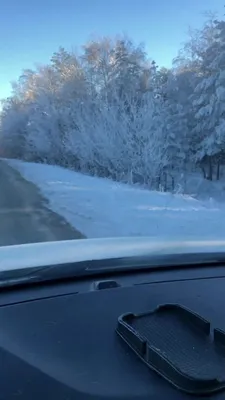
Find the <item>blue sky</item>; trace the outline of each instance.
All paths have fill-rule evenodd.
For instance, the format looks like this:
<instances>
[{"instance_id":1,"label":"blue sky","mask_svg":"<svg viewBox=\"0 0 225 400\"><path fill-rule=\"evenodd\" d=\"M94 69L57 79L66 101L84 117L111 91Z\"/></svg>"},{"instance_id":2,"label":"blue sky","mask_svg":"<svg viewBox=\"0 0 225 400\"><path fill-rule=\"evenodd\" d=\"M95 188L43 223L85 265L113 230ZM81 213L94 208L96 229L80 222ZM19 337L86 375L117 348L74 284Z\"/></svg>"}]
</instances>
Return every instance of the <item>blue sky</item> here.
<instances>
[{"instance_id":1,"label":"blue sky","mask_svg":"<svg viewBox=\"0 0 225 400\"><path fill-rule=\"evenodd\" d=\"M149 56L155 59L158 65L170 66L172 58L176 56L181 43L186 37L188 26L200 27L204 19L204 12L209 10L218 11L220 16L224 14L224 0L37 0L0 0L0 99L10 94L10 82L17 79L23 68L32 68L35 63L47 63L53 53L60 45L68 49L77 48L93 35L101 36L125 33L137 42L145 42Z\"/></svg>"}]
</instances>

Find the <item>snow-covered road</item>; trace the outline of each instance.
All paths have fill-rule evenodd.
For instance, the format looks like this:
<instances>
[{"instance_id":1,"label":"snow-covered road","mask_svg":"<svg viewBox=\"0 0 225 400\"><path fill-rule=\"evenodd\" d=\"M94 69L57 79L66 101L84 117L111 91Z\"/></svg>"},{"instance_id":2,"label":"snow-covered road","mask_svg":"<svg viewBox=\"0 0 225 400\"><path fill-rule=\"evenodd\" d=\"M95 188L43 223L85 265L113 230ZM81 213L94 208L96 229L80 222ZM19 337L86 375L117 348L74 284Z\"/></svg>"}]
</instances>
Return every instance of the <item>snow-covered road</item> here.
<instances>
[{"instance_id":1,"label":"snow-covered road","mask_svg":"<svg viewBox=\"0 0 225 400\"><path fill-rule=\"evenodd\" d=\"M64 218L54 212L46 207L46 202L35 185L23 179L18 171L10 167L7 163L0 161L0 246L6 246L25 243L55 241L65 239L74 239L82 237L79 233L66 222Z\"/></svg>"},{"instance_id":2,"label":"snow-covered road","mask_svg":"<svg viewBox=\"0 0 225 400\"><path fill-rule=\"evenodd\" d=\"M127 185L117 183L107 179L91 177L56 166L51 166L40 164L30 163L14 160L6 161L21 173L23 177L37 185L43 195L48 201L48 207L63 217L75 228L89 238L128 236L147 236L171 238L188 239L217 239L225 238L225 206L214 201L199 201L189 196L175 195L144 190Z\"/></svg>"}]
</instances>

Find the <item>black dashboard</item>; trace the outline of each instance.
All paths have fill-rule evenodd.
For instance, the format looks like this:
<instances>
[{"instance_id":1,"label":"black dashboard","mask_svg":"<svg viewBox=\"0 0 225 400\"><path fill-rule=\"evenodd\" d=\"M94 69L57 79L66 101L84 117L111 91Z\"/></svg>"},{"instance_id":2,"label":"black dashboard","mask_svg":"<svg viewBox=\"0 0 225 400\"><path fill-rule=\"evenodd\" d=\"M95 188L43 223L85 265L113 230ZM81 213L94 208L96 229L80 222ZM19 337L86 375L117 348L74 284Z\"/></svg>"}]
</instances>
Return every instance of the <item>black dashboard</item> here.
<instances>
[{"instance_id":1,"label":"black dashboard","mask_svg":"<svg viewBox=\"0 0 225 400\"><path fill-rule=\"evenodd\" d=\"M44 399L65 400L96 399L125 400L164 399L168 398L179 399L198 398L179 391L161 377L147 368L119 338L115 331L118 318L123 312L141 313L151 310L164 303L178 303L193 310L210 321L217 328L225 330L225 266L215 267L210 266L163 271L117 274L110 277L103 275L97 278L81 278L69 281L3 289L0 294L0 357L1 361L0 386L0 399L9 400L15 399L28 400ZM116 287L107 287L107 283L99 286L95 281L103 281L111 279L117 283ZM207 398L225 399L225 391Z\"/></svg>"}]
</instances>

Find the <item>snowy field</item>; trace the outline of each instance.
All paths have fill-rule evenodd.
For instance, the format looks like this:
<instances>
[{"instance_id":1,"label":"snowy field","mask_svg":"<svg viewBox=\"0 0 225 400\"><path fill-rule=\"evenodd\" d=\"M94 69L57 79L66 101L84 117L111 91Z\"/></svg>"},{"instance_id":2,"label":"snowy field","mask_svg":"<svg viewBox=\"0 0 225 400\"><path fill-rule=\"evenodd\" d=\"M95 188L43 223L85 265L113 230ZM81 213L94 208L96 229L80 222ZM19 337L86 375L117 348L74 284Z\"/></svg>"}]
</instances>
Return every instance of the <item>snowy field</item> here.
<instances>
[{"instance_id":1,"label":"snowy field","mask_svg":"<svg viewBox=\"0 0 225 400\"><path fill-rule=\"evenodd\" d=\"M116 183L107 179L91 177L59 167L25 162L14 160L6 160L9 164L20 172L24 178L32 182L38 186L42 194L49 201L49 208L61 215L73 226L88 238L128 236L147 236L184 239L225 239L225 204L210 200L197 200L189 196L175 195L144 190L123 184Z\"/></svg>"}]
</instances>

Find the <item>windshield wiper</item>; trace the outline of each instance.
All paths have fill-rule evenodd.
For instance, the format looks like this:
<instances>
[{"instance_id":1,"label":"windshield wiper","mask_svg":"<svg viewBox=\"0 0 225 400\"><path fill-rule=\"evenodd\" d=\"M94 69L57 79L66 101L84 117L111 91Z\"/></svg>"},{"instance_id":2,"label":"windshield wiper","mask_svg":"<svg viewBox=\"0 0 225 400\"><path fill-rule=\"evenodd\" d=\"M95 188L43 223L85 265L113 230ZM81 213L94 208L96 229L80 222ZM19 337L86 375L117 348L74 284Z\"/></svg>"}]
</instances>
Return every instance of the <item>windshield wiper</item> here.
<instances>
[{"instance_id":1,"label":"windshield wiper","mask_svg":"<svg viewBox=\"0 0 225 400\"><path fill-rule=\"evenodd\" d=\"M211 253L200 253L151 255L137 256L96 260L90 260L61 264L12 270L0 272L0 288L28 284L62 280L83 277L103 275L111 275L115 273L119 273L163 270L164 269L168 270L181 268L210 266L215 265L225 265L225 252L213 252Z\"/></svg>"}]
</instances>

